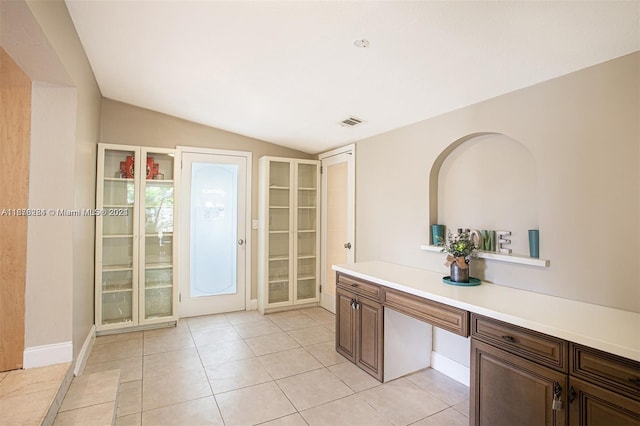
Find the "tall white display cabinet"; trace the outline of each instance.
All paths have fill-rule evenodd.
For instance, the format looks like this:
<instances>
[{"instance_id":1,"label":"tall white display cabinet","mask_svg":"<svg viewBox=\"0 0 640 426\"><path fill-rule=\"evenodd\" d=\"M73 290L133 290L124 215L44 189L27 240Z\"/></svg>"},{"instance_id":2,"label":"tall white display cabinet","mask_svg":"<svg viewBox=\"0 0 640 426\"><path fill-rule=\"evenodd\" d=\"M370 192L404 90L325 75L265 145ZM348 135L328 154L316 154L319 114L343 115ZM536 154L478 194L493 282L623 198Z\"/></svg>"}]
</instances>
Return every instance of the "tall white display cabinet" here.
<instances>
[{"instance_id":1,"label":"tall white display cabinet","mask_svg":"<svg viewBox=\"0 0 640 426\"><path fill-rule=\"evenodd\" d=\"M96 327L98 332L140 326L155 326L176 321L177 289L175 285L174 217L175 213L174 150L109 144L99 144L98 153L96 203L96 264L95 269Z\"/></svg>"},{"instance_id":2,"label":"tall white display cabinet","mask_svg":"<svg viewBox=\"0 0 640 426\"><path fill-rule=\"evenodd\" d=\"M262 157L259 161L260 180L259 195L260 210L259 215L259 308L262 313L275 311L303 305L316 306L319 300L319 272L320 237L319 232L320 169L318 161L273 157Z\"/></svg>"}]
</instances>

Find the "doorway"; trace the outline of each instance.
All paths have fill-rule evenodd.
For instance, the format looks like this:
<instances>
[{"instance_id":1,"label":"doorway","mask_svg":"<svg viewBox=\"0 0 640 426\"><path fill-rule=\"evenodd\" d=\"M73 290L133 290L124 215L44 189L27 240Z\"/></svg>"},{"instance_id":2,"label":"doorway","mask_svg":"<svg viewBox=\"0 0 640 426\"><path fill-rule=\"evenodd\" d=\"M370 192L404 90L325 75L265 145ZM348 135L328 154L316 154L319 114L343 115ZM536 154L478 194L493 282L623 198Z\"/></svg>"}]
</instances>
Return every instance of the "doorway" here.
<instances>
[{"instance_id":1,"label":"doorway","mask_svg":"<svg viewBox=\"0 0 640 426\"><path fill-rule=\"evenodd\" d=\"M354 263L355 257L355 145L350 145L320 155L322 169L321 222L322 231L321 258L321 295L320 304L324 308L335 314L336 276L335 271L331 270L332 265L337 264Z\"/></svg>"},{"instance_id":2,"label":"doorway","mask_svg":"<svg viewBox=\"0 0 640 426\"><path fill-rule=\"evenodd\" d=\"M250 231L246 228L250 221L250 186L251 154L246 152L212 150L178 147L176 159L180 177L179 187L180 261L179 278L180 284L179 311L180 317L185 317L246 310L249 294L247 284L250 274L248 270L250 263Z\"/></svg>"}]
</instances>

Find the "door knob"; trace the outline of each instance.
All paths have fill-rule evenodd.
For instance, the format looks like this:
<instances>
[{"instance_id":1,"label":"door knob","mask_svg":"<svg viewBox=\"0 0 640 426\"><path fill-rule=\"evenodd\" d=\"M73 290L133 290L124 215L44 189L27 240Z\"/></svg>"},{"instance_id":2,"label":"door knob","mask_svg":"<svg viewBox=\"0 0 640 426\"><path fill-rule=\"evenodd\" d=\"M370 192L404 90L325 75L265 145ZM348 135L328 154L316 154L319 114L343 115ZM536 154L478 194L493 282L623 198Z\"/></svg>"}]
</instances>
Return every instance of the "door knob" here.
<instances>
[{"instance_id":1,"label":"door knob","mask_svg":"<svg viewBox=\"0 0 640 426\"><path fill-rule=\"evenodd\" d=\"M350 242L348 242L344 244L344 248L349 249L351 249L352 246Z\"/></svg>"},{"instance_id":2,"label":"door knob","mask_svg":"<svg viewBox=\"0 0 640 426\"><path fill-rule=\"evenodd\" d=\"M244 243L244 239L239 239L238 242L239 245L243 245Z\"/></svg>"}]
</instances>

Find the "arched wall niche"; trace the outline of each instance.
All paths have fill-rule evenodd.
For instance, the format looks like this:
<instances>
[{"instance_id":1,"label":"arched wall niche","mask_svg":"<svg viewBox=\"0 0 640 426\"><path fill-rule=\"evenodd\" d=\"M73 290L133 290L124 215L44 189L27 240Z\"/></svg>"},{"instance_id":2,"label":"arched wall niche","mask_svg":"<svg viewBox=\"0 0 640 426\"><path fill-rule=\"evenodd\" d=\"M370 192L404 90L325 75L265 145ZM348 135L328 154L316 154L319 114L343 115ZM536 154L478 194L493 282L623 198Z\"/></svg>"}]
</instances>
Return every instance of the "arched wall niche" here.
<instances>
[{"instance_id":1,"label":"arched wall niche","mask_svg":"<svg viewBox=\"0 0 640 426\"><path fill-rule=\"evenodd\" d=\"M436 159L430 171L429 190L429 211L430 223L442 223L449 229L461 228L499 230L507 230L512 232L512 242L509 246L515 253L528 254L528 242L527 229L538 228L538 180L536 162L530 150L519 141L501 133L493 132L477 132L462 137L449 144Z\"/></svg>"}]
</instances>

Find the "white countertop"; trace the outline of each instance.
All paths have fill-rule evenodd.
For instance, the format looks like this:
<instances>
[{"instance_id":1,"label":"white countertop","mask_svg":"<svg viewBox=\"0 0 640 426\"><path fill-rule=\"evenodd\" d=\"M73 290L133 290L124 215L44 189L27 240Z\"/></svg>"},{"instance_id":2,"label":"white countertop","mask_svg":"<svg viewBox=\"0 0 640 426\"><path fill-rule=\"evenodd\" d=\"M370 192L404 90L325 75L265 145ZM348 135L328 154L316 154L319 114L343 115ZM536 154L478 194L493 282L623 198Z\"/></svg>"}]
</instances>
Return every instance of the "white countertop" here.
<instances>
[{"instance_id":1,"label":"white countertop","mask_svg":"<svg viewBox=\"0 0 640 426\"><path fill-rule=\"evenodd\" d=\"M333 265L333 270L422 297L510 323L640 362L640 314L606 307L483 282L478 286L466 287L449 285L442 282L443 274L380 261L340 265Z\"/></svg>"}]
</instances>

